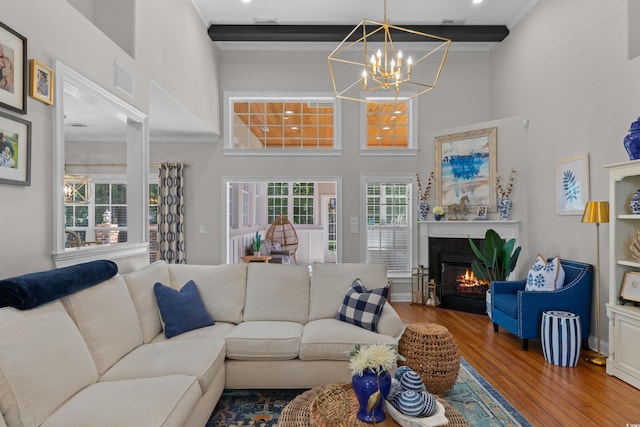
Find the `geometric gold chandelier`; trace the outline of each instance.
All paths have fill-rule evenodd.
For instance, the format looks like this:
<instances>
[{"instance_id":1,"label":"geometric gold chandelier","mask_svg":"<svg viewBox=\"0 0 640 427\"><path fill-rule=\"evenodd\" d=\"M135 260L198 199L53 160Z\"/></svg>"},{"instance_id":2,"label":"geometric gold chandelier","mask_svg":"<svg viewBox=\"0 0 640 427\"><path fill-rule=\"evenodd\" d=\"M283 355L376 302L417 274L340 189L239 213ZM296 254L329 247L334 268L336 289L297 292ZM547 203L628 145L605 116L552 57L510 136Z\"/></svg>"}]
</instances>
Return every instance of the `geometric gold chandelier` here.
<instances>
[{"instance_id":1,"label":"geometric gold chandelier","mask_svg":"<svg viewBox=\"0 0 640 427\"><path fill-rule=\"evenodd\" d=\"M450 39L424 33L401 27L390 25L387 16L386 0L384 0L384 23L363 19L334 50L328 57L329 69L336 97L368 103L380 102L362 95L367 92L391 91L397 100L402 90L404 99L414 98L435 88L441 72L451 43ZM408 35L421 37L421 48L413 56L402 51L393 40L394 35L399 40ZM425 42L431 42L428 49L424 50Z\"/></svg>"},{"instance_id":2,"label":"geometric gold chandelier","mask_svg":"<svg viewBox=\"0 0 640 427\"><path fill-rule=\"evenodd\" d=\"M64 204L86 204L90 202L90 182L89 177L83 176L64 174Z\"/></svg>"}]
</instances>

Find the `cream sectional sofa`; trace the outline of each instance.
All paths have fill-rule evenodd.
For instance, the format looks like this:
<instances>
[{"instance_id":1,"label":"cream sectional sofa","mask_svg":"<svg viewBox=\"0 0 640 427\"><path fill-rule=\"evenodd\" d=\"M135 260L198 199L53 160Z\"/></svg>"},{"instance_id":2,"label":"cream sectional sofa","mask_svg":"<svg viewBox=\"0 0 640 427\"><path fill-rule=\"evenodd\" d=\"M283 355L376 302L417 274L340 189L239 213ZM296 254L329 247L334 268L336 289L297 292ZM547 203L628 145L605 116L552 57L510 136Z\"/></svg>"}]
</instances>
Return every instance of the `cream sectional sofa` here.
<instances>
[{"instance_id":1,"label":"cream sectional sofa","mask_svg":"<svg viewBox=\"0 0 640 427\"><path fill-rule=\"evenodd\" d=\"M315 264L311 267L255 263L212 266L176 265L157 262L128 274L117 274L109 280L33 309L23 311L7 307L0 310L0 427L29 426L205 426L224 388L306 388L328 383L350 381L347 353L358 343L396 343L403 329L401 320L390 304L385 304L375 332L334 319L336 312L353 280L358 277L370 288L386 285L385 265L361 264ZM214 325L189 331L169 339L165 338L153 288L157 281L178 290L190 279L196 283L205 307L215 321Z\"/></svg>"}]
</instances>

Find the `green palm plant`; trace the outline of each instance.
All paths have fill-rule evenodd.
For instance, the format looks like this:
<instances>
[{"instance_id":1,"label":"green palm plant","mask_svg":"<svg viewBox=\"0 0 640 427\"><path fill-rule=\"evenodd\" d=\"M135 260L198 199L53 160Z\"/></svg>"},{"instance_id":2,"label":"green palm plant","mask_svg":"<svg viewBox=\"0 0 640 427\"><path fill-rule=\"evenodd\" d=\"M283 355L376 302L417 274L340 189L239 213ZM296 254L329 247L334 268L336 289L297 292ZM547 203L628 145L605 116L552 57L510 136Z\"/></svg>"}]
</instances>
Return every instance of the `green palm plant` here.
<instances>
[{"instance_id":1,"label":"green palm plant","mask_svg":"<svg viewBox=\"0 0 640 427\"><path fill-rule=\"evenodd\" d=\"M496 231L492 229L488 229L485 234L484 245L482 252L469 236L468 239L470 245L477 259L472 261L472 269L475 276L482 280L499 281L505 280L514 269L518 259L521 249L520 245L514 249L515 243L515 239L508 240L502 239Z\"/></svg>"}]
</instances>

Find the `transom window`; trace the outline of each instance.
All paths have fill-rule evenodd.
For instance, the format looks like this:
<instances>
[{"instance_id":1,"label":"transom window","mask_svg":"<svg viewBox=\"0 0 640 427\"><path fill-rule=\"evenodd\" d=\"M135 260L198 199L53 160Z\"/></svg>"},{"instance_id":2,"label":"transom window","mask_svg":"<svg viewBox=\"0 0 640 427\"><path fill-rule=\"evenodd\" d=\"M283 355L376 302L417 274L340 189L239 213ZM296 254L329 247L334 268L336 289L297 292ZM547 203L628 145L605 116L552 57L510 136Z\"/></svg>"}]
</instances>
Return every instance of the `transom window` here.
<instances>
[{"instance_id":1,"label":"transom window","mask_svg":"<svg viewBox=\"0 0 640 427\"><path fill-rule=\"evenodd\" d=\"M255 96L226 96L227 100L225 113L227 117L225 124L229 138L225 145L227 149L236 150L264 151L277 150L302 150L308 155L308 150L325 151L337 148L337 119L336 98L328 96L316 96L312 97L302 96L265 97Z\"/></svg>"},{"instance_id":2,"label":"transom window","mask_svg":"<svg viewBox=\"0 0 640 427\"><path fill-rule=\"evenodd\" d=\"M369 98L378 102L361 104L362 138L362 149L370 152L394 150L408 153L411 149L416 150L418 145L414 137L415 133L414 128L416 121L414 120L415 114L413 100L401 99L397 101L393 98Z\"/></svg>"}]
</instances>

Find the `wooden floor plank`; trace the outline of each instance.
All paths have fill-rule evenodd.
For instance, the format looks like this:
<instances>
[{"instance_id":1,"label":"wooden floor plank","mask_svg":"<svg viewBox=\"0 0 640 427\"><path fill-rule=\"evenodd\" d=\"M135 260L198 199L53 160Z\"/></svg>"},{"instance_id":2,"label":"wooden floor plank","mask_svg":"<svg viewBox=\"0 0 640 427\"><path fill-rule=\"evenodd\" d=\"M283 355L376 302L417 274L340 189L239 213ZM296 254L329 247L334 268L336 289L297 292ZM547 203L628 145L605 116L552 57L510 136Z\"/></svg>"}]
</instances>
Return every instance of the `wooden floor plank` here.
<instances>
[{"instance_id":1,"label":"wooden floor plank","mask_svg":"<svg viewBox=\"0 0 640 427\"><path fill-rule=\"evenodd\" d=\"M462 357L472 366L535 426L624 426L628 424L640 424L640 391L619 379L607 375L604 367L590 364L581 359L576 367L571 368L556 366L545 361L539 340L530 340L529 351L523 351L519 339L507 331L501 330L495 334L490 319L486 316L405 303L391 303L405 323L437 323L447 327L455 339Z\"/></svg>"}]
</instances>

